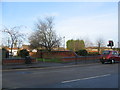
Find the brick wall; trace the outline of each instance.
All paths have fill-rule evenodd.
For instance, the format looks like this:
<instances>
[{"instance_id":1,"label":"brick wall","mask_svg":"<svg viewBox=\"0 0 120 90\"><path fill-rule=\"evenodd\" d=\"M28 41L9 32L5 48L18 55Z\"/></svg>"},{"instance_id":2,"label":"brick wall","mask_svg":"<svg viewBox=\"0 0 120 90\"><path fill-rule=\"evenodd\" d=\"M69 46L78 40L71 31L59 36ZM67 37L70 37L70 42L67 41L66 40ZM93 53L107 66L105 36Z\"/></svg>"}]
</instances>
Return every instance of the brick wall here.
<instances>
[{"instance_id":1,"label":"brick wall","mask_svg":"<svg viewBox=\"0 0 120 90\"><path fill-rule=\"evenodd\" d=\"M85 60L99 60L100 58L100 56L79 56L77 57L64 57L60 60L65 61L73 61L78 60L76 61Z\"/></svg>"},{"instance_id":2,"label":"brick wall","mask_svg":"<svg viewBox=\"0 0 120 90\"><path fill-rule=\"evenodd\" d=\"M8 64L25 64L25 59L24 58L18 59L11 59L5 58L7 59L3 59L2 62L3 65ZM36 63L38 61L36 59L32 59L32 63Z\"/></svg>"},{"instance_id":3,"label":"brick wall","mask_svg":"<svg viewBox=\"0 0 120 90\"><path fill-rule=\"evenodd\" d=\"M43 52L39 51L37 52L32 52L31 51L30 56L37 58L49 58L60 57L58 58L66 57L70 57L77 56L75 55L77 54L72 51L53 51L49 52L41 51Z\"/></svg>"},{"instance_id":4,"label":"brick wall","mask_svg":"<svg viewBox=\"0 0 120 90\"><path fill-rule=\"evenodd\" d=\"M63 61L69 61L67 62L71 61L75 61L76 60L78 61L82 60L80 61L85 60L93 60L93 61L95 60L99 60L100 56L78 56L75 52L71 51L54 51L50 52L43 52L31 53L31 55L32 57L41 58L41 54L42 56L42 58L55 58L55 57L59 58Z\"/></svg>"}]
</instances>

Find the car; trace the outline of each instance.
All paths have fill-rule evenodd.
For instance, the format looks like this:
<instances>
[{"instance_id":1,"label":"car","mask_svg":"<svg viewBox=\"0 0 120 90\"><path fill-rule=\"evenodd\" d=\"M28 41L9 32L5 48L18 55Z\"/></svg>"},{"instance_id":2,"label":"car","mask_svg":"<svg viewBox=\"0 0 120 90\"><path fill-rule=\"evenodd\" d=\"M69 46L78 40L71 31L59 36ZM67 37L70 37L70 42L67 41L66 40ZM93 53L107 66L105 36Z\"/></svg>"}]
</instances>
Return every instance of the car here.
<instances>
[{"instance_id":1,"label":"car","mask_svg":"<svg viewBox=\"0 0 120 90\"><path fill-rule=\"evenodd\" d=\"M104 51L103 51L100 57L100 62L103 64L107 62L112 63L110 64L117 62L119 62L120 60L120 53L119 55L118 51L114 51L106 50Z\"/></svg>"}]
</instances>

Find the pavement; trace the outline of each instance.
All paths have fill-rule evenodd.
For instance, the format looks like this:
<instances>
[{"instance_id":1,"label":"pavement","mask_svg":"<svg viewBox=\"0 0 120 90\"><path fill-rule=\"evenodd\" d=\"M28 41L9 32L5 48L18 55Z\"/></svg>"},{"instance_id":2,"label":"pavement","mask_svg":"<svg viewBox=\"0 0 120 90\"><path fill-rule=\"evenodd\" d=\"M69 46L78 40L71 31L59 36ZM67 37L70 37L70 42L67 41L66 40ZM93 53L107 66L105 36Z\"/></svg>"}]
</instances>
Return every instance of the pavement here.
<instances>
[{"instance_id":1,"label":"pavement","mask_svg":"<svg viewBox=\"0 0 120 90\"><path fill-rule=\"evenodd\" d=\"M88 63L83 63L77 62L76 64L76 62L62 63L46 62L36 62L38 63L26 64L14 64L2 65L2 70L16 69L20 69L33 68L41 68L50 67L54 67L67 66L81 64L90 64ZM93 63L92 61L91 63ZM95 62L94 61L94 63L95 63Z\"/></svg>"}]
</instances>

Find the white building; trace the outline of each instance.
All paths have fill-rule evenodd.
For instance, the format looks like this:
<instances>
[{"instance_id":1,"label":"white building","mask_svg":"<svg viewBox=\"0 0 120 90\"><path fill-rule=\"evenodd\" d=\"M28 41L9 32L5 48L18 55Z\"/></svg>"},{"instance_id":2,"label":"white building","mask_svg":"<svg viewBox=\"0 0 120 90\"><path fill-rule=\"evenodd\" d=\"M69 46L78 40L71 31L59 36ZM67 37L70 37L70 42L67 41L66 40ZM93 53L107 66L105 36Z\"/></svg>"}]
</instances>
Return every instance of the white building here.
<instances>
[{"instance_id":1,"label":"white building","mask_svg":"<svg viewBox=\"0 0 120 90\"><path fill-rule=\"evenodd\" d=\"M12 50L12 55L15 56L17 56L18 48L13 48ZM10 47L9 49L8 47L9 55L11 54L11 52L10 54L11 50Z\"/></svg>"}]
</instances>

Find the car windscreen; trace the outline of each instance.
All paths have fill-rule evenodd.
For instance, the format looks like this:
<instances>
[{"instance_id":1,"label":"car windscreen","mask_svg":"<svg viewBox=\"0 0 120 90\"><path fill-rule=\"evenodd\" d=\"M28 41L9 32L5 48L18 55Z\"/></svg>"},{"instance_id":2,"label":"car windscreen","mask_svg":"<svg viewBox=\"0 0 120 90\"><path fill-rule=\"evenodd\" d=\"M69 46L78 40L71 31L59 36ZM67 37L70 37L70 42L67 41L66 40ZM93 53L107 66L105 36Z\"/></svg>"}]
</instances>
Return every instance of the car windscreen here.
<instances>
[{"instance_id":1,"label":"car windscreen","mask_svg":"<svg viewBox=\"0 0 120 90\"><path fill-rule=\"evenodd\" d=\"M102 54L106 55L110 54L110 51L103 51Z\"/></svg>"}]
</instances>

